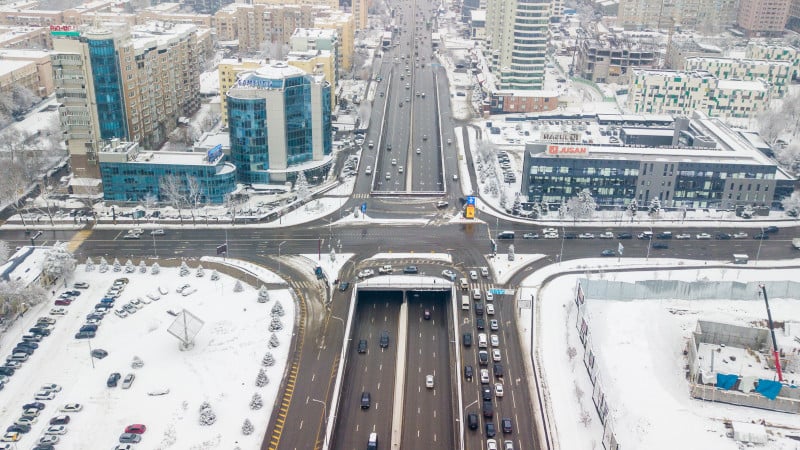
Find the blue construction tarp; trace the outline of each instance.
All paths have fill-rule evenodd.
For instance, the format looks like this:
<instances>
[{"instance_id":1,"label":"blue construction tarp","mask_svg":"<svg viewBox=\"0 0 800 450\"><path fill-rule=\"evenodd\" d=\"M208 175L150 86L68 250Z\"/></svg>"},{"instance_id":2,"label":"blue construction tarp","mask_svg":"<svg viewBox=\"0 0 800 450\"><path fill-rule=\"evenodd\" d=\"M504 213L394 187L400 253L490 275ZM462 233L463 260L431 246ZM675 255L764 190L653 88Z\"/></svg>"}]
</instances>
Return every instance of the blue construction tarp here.
<instances>
[{"instance_id":1,"label":"blue construction tarp","mask_svg":"<svg viewBox=\"0 0 800 450\"><path fill-rule=\"evenodd\" d=\"M764 379L759 379L758 384L755 390L758 393L771 400L774 400L778 395L782 387L782 383L776 381Z\"/></svg>"},{"instance_id":2,"label":"blue construction tarp","mask_svg":"<svg viewBox=\"0 0 800 450\"><path fill-rule=\"evenodd\" d=\"M733 374L725 374L717 373L717 380L716 385L719 389L723 389L728 390L732 389L738 380L738 376Z\"/></svg>"}]
</instances>

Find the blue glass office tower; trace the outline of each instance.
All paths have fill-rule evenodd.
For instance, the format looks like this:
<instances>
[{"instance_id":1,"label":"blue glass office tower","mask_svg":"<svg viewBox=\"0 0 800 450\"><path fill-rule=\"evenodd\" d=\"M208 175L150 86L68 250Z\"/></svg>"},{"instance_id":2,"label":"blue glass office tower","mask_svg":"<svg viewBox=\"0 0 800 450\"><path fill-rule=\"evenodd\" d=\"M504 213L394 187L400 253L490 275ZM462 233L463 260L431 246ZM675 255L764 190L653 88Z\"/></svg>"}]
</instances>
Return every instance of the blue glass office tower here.
<instances>
[{"instance_id":1,"label":"blue glass office tower","mask_svg":"<svg viewBox=\"0 0 800 450\"><path fill-rule=\"evenodd\" d=\"M227 93L230 142L231 146L230 157L237 170L237 177L240 182L264 184L294 180L299 170L303 170L308 176L328 165L332 148L330 106L331 99L330 84L321 76L311 75L280 61L254 71L242 73L233 88Z\"/></svg>"},{"instance_id":2,"label":"blue glass office tower","mask_svg":"<svg viewBox=\"0 0 800 450\"><path fill-rule=\"evenodd\" d=\"M113 37L110 32L101 31L86 33L93 79L101 139L123 138L127 137L127 129L118 54Z\"/></svg>"}]
</instances>

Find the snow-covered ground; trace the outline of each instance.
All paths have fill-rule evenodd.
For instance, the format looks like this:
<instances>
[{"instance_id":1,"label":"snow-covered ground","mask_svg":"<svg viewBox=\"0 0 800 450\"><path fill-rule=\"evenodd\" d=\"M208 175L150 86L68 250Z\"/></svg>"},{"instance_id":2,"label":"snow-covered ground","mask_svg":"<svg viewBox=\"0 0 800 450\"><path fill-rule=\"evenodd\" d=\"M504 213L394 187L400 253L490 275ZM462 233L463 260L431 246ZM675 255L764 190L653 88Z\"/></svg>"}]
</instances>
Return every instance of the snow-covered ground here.
<instances>
[{"instance_id":1,"label":"snow-covered ground","mask_svg":"<svg viewBox=\"0 0 800 450\"><path fill-rule=\"evenodd\" d=\"M689 396L685 373L683 352L686 342L698 319L744 324L763 320L765 316L763 301L754 292L752 301L706 300L702 301L668 300L614 301L591 300L591 294L587 294L587 310L592 336L592 345L600 365L599 379L609 404L613 430L623 448L651 449L698 448L731 449L744 448L727 436L726 419L741 422L765 421L771 440L763 449L797 449L799 444L783 436L800 433L796 416L750 408L693 400ZM598 259L566 262L549 266L525 279L520 286L517 299L536 298L540 308L536 313L538 319L533 325L531 309L519 308L523 347L530 349L532 328L537 330L534 340L538 353L541 383L549 405L550 424L556 432L555 440L562 449L599 449L603 430L592 401L592 385L583 362L584 353L575 324L577 311L574 301L576 280L588 276L628 282L651 279L687 280L764 281L793 279L795 270L780 269L786 262L761 262L777 267L769 271L757 271L733 265L726 269L680 268L683 264L695 264L688 261L612 261ZM773 317L777 322L800 319L800 306L796 299L770 299ZM656 270L637 272L605 272L612 267L645 267L649 264ZM581 270L587 273L557 277L542 288L543 279L566 270ZM578 350L574 357L570 358L571 349Z\"/></svg>"},{"instance_id":2,"label":"snow-covered ground","mask_svg":"<svg viewBox=\"0 0 800 450\"><path fill-rule=\"evenodd\" d=\"M27 448L33 446L51 418L59 414L58 408L67 403L83 403L83 411L69 414L72 419L57 448L79 450L114 447L127 424L142 423L148 427L137 449L257 449L263 438L286 364L295 318L294 302L287 289L270 290L267 303L257 303L257 288L243 283L243 292L233 292L236 280L225 275L212 282L210 269L200 278L195 276L197 264L192 264L189 276L180 278L178 268L161 268L160 274L112 272L85 272L85 266L78 266L72 281L85 281L91 284L67 309L66 316L49 316L57 319L53 333L42 341L39 348L0 392L0 415L3 424L10 424L19 417L22 404L31 402L39 386L49 383L60 384L64 389L50 400L31 431L19 442ZM121 318L110 312L102 321L95 339L78 341L72 337L115 279L126 276L131 281L116 302L117 307L138 297L146 300L148 294L160 296L129 317ZM205 322L190 350L182 351L176 338L166 330L177 319L167 311L179 312L184 308ZM51 300L32 308L1 338L7 350L42 316L46 316L53 304ZM279 342L278 348L269 348L271 311L278 302L286 313L280 318L284 329L274 332ZM106 388L106 380L112 372L137 375L130 389ZM209 402L218 420L211 426L200 426L198 409L203 401ZM263 367L270 382L264 387L256 387L256 376ZM90 350L101 348L109 353L103 360L90 358ZM263 407L254 411L249 406L255 393L262 397ZM248 418L255 428L251 435L242 435L242 424ZM175 290L183 284L190 284L194 293L184 297ZM262 358L270 351L276 361L272 367L262 366ZM132 369L130 364L136 355L145 363L142 368ZM169 391L163 395L147 394Z\"/></svg>"}]
</instances>

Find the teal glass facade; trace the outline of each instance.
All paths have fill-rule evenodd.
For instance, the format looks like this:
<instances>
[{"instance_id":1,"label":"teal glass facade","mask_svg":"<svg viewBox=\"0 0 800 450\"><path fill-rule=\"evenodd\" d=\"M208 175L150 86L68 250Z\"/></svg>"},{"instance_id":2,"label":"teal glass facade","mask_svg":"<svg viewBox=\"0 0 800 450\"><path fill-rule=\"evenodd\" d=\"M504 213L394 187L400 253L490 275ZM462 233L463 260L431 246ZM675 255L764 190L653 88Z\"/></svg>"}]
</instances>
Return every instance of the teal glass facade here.
<instances>
[{"instance_id":1,"label":"teal glass facade","mask_svg":"<svg viewBox=\"0 0 800 450\"><path fill-rule=\"evenodd\" d=\"M197 203L222 203L225 199L225 195L236 190L235 171L233 167L220 161L216 165L157 164L122 162L100 162L100 168L105 200L138 202L144 200L150 194L157 196L159 201L168 200L160 193L160 184L166 175L175 175L180 179L185 193L188 179L193 178L197 180L201 193Z\"/></svg>"},{"instance_id":2,"label":"teal glass facade","mask_svg":"<svg viewBox=\"0 0 800 450\"><path fill-rule=\"evenodd\" d=\"M89 39L87 43L90 55L92 74L94 84L101 139L106 140L114 138L125 138L127 134L127 125L118 57L113 39Z\"/></svg>"},{"instance_id":3,"label":"teal glass facade","mask_svg":"<svg viewBox=\"0 0 800 450\"><path fill-rule=\"evenodd\" d=\"M231 148L230 153L231 162L236 166L238 181L245 183L270 183L270 153L276 151L285 152L285 165L289 167L314 160L314 124L321 122L322 155L330 155L332 151L331 98L330 86L326 81L321 85L308 74L299 73L281 78L268 78L255 71L238 82L228 94L228 118ZM270 132L285 138L280 150L270 149ZM264 91L263 95L252 93L237 95L237 88ZM320 89L321 101L316 108L312 99L315 89ZM282 108L272 108L269 101L282 101ZM284 118L269 117L270 112L277 110ZM281 123L286 127L282 130L274 128ZM288 177L294 179L293 174Z\"/></svg>"}]
</instances>

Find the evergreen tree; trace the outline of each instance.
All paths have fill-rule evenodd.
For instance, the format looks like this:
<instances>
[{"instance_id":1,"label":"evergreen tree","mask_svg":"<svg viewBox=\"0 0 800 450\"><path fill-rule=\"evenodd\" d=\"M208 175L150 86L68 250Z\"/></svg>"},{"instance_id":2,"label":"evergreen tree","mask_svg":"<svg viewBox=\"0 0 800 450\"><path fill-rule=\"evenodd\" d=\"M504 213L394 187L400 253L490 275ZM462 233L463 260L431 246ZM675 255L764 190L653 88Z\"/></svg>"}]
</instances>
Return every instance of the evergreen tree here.
<instances>
[{"instance_id":1,"label":"evergreen tree","mask_svg":"<svg viewBox=\"0 0 800 450\"><path fill-rule=\"evenodd\" d=\"M284 310L280 302L276 301L275 305L272 307L271 311L271 315L274 317L280 317L284 315Z\"/></svg>"},{"instance_id":2,"label":"evergreen tree","mask_svg":"<svg viewBox=\"0 0 800 450\"><path fill-rule=\"evenodd\" d=\"M253 424L248 420L250 419L245 419L243 424L242 427L242 433L245 435L249 435L253 433L254 429Z\"/></svg>"},{"instance_id":3,"label":"evergreen tree","mask_svg":"<svg viewBox=\"0 0 800 450\"><path fill-rule=\"evenodd\" d=\"M196 271L195 276L200 278L204 277L205 273L204 269L202 265L199 265Z\"/></svg>"},{"instance_id":4,"label":"evergreen tree","mask_svg":"<svg viewBox=\"0 0 800 450\"><path fill-rule=\"evenodd\" d=\"M113 262L113 272L121 272L122 268L120 261L116 258L115 258Z\"/></svg>"},{"instance_id":5,"label":"evergreen tree","mask_svg":"<svg viewBox=\"0 0 800 450\"><path fill-rule=\"evenodd\" d=\"M237 280L234 286L234 292L241 292L243 291L243 287L241 281L239 280Z\"/></svg>"},{"instance_id":6,"label":"evergreen tree","mask_svg":"<svg viewBox=\"0 0 800 450\"><path fill-rule=\"evenodd\" d=\"M259 290L258 295L258 303L266 303L269 299L269 294L268 290L266 286L262 285Z\"/></svg>"},{"instance_id":7,"label":"evergreen tree","mask_svg":"<svg viewBox=\"0 0 800 450\"><path fill-rule=\"evenodd\" d=\"M139 272L143 274L147 272L147 268L146 264L144 260L141 260L139 266Z\"/></svg>"},{"instance_id":8,"label":"evergreen tree","mask_svg":"<svg viewBox=\"0 0 800 450\"><path fill-rule=\"evenodd\" d=\"M275 316L276 317L273 317L271 322L269 326L269 331L273 332L276 331L282 330L283 327L279 317Z\"/></svg>"},{"instance_id":9,"label":"evergreen tree","mask_svg":"<svg viewBox=\"0 0 800 450\"><path fill-rule=\"evenodd\" d=\"M219 280L220 277L218 271L216 270L214 270L211 275L210 278L212 281L216 281Z\"/></svg>"},{"instance_id":10,"label":"evergreen tree","mask_svg":"<svg viewBox=\"0 0 800 450\"><path fill-rule=\"evenodd\" d=\"M258 393L254 393L250 403L250 408L253 410L258 410L262 408L263 406L263 402L262 398Z\"/></svg>"},{"instance_id":11,"label":"evergreen tree","mask_svg":"<svg viewBox=\"0 0 800 450\"><path fill-rule=\"evenodd\" d=\"M269 367L273 366L275 364L275 360L271 352L267 352L262 360L262 365Z\"/></svg>"},{"instance_id":12,"label":"evergreen tree","mask_svg":"<svg viewBox=\"0 0 800 450\"><path fill-rule=\"evenodd\" d=\"M200 409L200 413L199 424L206 426L210 426L216 422L216 415L208 402L202 402Z\"/></svg>"},{"instance_id":13,"label":"evergreen tree","mask_svg":"<svg viewBox=\"0 0 800 450\"><path fill-rule=\"evenodd\" d=\"M151 274L156 275L160 273L160 267L158 263L156 262L154 262L151 268Z\"/></svg>"},{"instance_id":14,"label":"evergreen tree","mask_svg":"<svg viewBox=\"0 0 800 450\"><path fill-rule=\"evenodd\" d=\"M90 272L94 271L95 267L94 263L90 257L87 257L86 263L85 266L85 270L86 272Z\"/></svg>"},{"instance_id":15,"label":"evergreen tree","mask_svg":"<svg viewBox=\"0 0 800 450\"><path fill-rule=\"evenodd\" d=\"M259 372L257 376L256 381L255 383L257 387L262 387L268 384L269 380L266 373L263 368L258 370L260 371Z\"/></svg>"},{"instance_id":16,"label":"evergreen tree","mask_svg":"<svg viewBox=\"0 0 800 450\"><path fill-rule=\"evenodd\" d=\"M136 269L131 259L128 259L125 266L125 273L134 273Z\"/></svg>"},{"instance_id":17,"label":"evergreen tree","mask_svg":"<svg viewBox=\"0 0 800 450\"><path fill-rule=\"evenodd\" d=\"M276 334L272 333L268 344L270 348L274 348L279 347L280 343Z\"/></svg>"}]
</instances>

